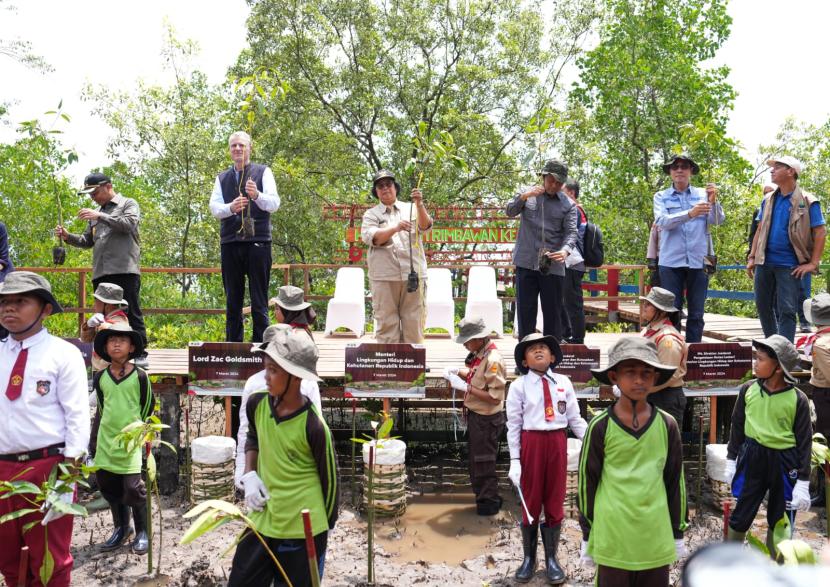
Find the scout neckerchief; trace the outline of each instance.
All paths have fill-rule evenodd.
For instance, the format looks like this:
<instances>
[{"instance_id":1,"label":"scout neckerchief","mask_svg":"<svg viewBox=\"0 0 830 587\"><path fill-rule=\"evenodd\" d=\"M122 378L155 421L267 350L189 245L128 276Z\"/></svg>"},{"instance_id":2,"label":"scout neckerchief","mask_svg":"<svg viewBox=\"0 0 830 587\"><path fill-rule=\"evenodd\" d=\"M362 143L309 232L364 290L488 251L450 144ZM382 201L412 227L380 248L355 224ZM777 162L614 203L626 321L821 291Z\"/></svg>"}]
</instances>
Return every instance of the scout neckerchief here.
<instances>
[{"instance_id":1,"label":"scout neckerchief","mask_svg":"<svg viewBox=\"0 0 830 587\"><path fill-rule=\"evenodd\" d=\"M468 373L466 378L467 388L464 395L464 399L462 407L462 417L466 423L467 413L466 400L469 394L469 390L471 385L471 382L479 366L487 357L491 351L497 349L495 343L491 342L484 348L484 352L479 356L478 352L468 366Z\"/></svg>"},{"instance_id":2,"label":"scout neckerchief","mask_svg":"<svg viewBox=\"0 0 830 587\"><path fill-rule=\"evenodd\" d=\"M643 337L650 338L661 332L663 326L672 326L671 321L666 317L659 325L657 328L647 328L643 334ZM649 327L651 324L649 322Z\"/></svg>"},{"instance_id":3,"label":"scout neckerchief","mask_svg":"<svg viewBox=\"0 0 830 587\"><path fill-rule=\"evenodd\" d=\"M816 339L823 334L830 333L830 326L827 326L808 336L800 340L797 346L806 355L810 356L812 353L812 347Z\"/></svg>"}]
</instances>

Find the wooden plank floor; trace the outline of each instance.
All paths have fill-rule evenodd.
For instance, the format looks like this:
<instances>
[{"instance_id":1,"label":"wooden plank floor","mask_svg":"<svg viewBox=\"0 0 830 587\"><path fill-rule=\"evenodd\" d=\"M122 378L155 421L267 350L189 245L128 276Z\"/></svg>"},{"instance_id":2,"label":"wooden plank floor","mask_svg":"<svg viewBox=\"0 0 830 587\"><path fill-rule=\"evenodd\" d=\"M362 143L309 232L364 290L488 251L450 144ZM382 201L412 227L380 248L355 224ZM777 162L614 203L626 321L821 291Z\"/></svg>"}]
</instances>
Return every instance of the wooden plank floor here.
<instances>
[{"instance_id":1,"label":"wooden plank floor","mask_svg":"<svg viewBox=\"0 0 830 587\"><path fill-rule=\"evenodd\" d=\"M710 313L704 313L704 336L723 341L748 341L754 338L763 338L763 332L760 325L760 321L756 318L737 317ZM639 304L631 302L619 302L619 316L628 321L637 321L639 317ZM585 310L594 313L606 314L607 302L593 302L585 298Z\"/></svg>"},{"instance_id":2,"label":"wooden plank floor","mask_svg":"<svg viewBox=\"0 0 830 587\"><path fill-rule=\"evenodd\" d=\"M375 343L372 334L365 335L361 338L343 335L327 336L320 332L314 332L314 338L319 350L318 372L323 379L344 377L345 345L355 343ZM429 370L428 377L440 377L445 367L461 367L467 354L463 346L446 337L428 337L425 342L427 366ZM149 375L185 376L188 374L188 349L149 349ZM607 350L622 335L613 333L586 333L586 345L600 348L600 365L607 365ZM505 358L508 374L512 377L515 365L513 354L518 340L509 334L501 338L494 339L497 347ZM708 342L716 342L711 339L704 339Z\"/></svg>"}]
</instances>

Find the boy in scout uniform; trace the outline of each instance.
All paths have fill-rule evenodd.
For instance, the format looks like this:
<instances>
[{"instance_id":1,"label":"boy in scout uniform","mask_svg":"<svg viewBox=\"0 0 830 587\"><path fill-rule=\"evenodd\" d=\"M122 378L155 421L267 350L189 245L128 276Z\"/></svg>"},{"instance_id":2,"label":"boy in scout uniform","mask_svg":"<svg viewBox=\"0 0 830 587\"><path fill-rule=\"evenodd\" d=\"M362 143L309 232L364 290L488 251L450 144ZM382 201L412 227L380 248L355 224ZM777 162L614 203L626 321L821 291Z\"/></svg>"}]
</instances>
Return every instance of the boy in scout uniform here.
<instances>
[{"instance_id":1,"label":"boy in scout uniform","mask_svg":"<svg viewBox=\"0 0 830 587\"><path fill-rule=\"evenodd\" d=\"M504 405L506 382L506 370L503 358L490 338L490 330L486 327L483 318L464 319L459 324L459 334L455 341L470 351L463 369L447 369L445 377L455 389L464 392L464 408L467 420L469 460L469 470L472 488L476 496L477 514L485 516L498 514L503 501L499 494L496 467L499 440L505 424Z\"/></svg>"},{"instance_id":2,"label":"boy in scout uniform","mask_svg":"<svg viewBox=\"0 0 830 587\"><path fill-rule=\"evenodd\" d=\"M57 464L79 462L86 452L90 433L86 368L80 352L74 345L49 333L42 323L49 316L63 311L53 295L49 282L42 276L26 271L17 271L9 274L0 288L0 323L11 333L0 345L0 481L28 481L39 486L46 481ZM48 531L48 549L53 561L53 572L49 585L53 587L69 586L73 560L70 550L74 515L64 515L65 508L53 506L59 501L68 504L74 501L75 488L64 486L62 491L51 491L41 509L0 524L0 570L7 585L39 585L37 578L46 554ZM0 501L0 517L31 507L24 496L5 496ZM24 577L19 577L20 553L23 546L29 546L29 564Z\"/></svg>"},{"instance_id":3,"label":"boy in scout uniform","mask_svg":"<svg viewBox=\"0 0 830 587\"><path fill-rule=\"evenodd\" d=\"M380 200L379 204L367 210L362 217L361 238L369 248L367 261L374 316L377 323L376 339L378 343L423 343L427 265L420 234L432 227L432 220L423 203L423 195L417 187L411 191L411 204L397 200L402 188L391 171L380 169L373 178L372 194ZM417 275L418 283L414 291L410 291L410 275L412 271Z\"/></svg>"},{"instance_id":4,"label":"boy in scout uniform","mask_svg":"<svg viewBox=\"0 0 830 587\"><path fill-rule=\"evenodd\" d=\"M679 429L683 431L683 420L686 403L683 387L686 370L687 346L684 339L672 323L672 315L680 311L675 307L675 297L673 293L660 287L653 287L647 296L639 298L644 301L643 314L646 324L641 334L656 345L660 363L676 366L677 370L669 380L653 389L652 393L648 395L648 402L672 415L677 422Z\"/></svg>"},{"instance_id":5,"label":"boy in scout uniform","mask_svg":"<svg viewBox=\"0 0 830 587\"><path fill-rule=\"evenodd\" d=\"M815 431L822 434L830 441L830 294L823 293L803 302L803 309L806 320L816 326L817 332L810 336L805 345L804 352L812 356L812 373L810 382L813 387L812 399L816 413L816 420ZM824 476L819 474L819 489L817 498L813 501L813 506L825 506L825 493L822 485L825 481Z\"/></svg>"}]
</instances>

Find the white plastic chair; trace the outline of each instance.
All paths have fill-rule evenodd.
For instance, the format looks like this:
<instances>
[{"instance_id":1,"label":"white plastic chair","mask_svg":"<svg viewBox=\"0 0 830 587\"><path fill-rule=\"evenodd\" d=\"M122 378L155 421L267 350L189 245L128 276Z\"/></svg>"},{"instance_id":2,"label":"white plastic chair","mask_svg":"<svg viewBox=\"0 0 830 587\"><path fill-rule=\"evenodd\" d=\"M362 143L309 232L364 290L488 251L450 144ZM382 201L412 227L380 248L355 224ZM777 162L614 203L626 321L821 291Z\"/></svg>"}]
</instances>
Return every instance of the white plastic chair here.
<instances>
[{"instance_id":1,"label":"white plastic chair","mask_svg":"<svg viewBox=\"0 0 830 587\"><path fill-rule=\"evenodd\" d=\"M544 332L544 322L541 302L540 297L537 300L537 314L536 327L535 327L538 332ZM518 308L518 304L516 304L514 310L513 333L513 337L518 339L518 318L517 314Z\"/></svg>"},{"instance_id":2,"label":"white plastic chair","mask_svg":"<svg viewBox=\"0 0 830 587\"><path fill-rule=\"evenodd\" d=\"M468 277L467 298L465 313L466 318L480 317L484 319L486 326L500 336L504 335L502 301L497 297L496 286L496 275L493 267L485 266L472 266L469 271Z\"/></svg>"},{"instance_id":3,"label":"white plastic chair","mask_svg":"<svg viewBox=\"0 0 830 587\"><path fill-rule=\"evenodd\" d=\"M441 328L447 331L450 336L454 336L454 302L452 294L451 270L444 268L428 268L427 275L428 279L426 301L426 315L425 328Z\"/></svg>"},{"instance_id":4,"label":"white plastic chair","mask_svg":"<svg viewBox=\"0 0 830 587\"><path fill-rule=\"evenodd\" d=\"M342 267L337 272L334 297L328 302L326 315L325 334L330 334L340 327L348 328L359 337L363 335L366 321L365 310L364 269L357 267Z\"/></svg>"}]
</instances>

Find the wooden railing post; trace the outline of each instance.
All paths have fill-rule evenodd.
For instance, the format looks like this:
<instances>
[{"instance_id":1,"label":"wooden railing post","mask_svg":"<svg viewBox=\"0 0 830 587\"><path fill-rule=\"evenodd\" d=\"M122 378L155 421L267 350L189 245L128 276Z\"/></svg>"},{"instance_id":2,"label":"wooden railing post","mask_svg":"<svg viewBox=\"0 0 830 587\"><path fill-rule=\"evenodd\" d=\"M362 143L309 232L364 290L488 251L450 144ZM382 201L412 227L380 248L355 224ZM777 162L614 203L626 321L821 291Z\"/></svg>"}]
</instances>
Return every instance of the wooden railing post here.
<instances>
[{"instance_id":1,"label":"wooden railing post","mask_svg":"<svg viewBox=\"0 0 830 587\"><path fill-rule=\"evenodd\" d=\"M81 309L78 314L78 336L80 337L83 325L85 321L85 316L82 309L86 307L87 303L86 286L86 271L83 270L78 273L78 307Z\"/></svg>"},{"instance_id":2,"label":"wooden railing post","mask_svg":"<svg viewBox=\"0 0 830 587\"><path fill-rule=\"evenodd\" d=\"M607 271L607 295L610 297L619 297L619 270L610 268ZM610 317L611 312L619 312L619 302L615 300L608 302L608 312Z\"/></svg>"}]
</instances>

